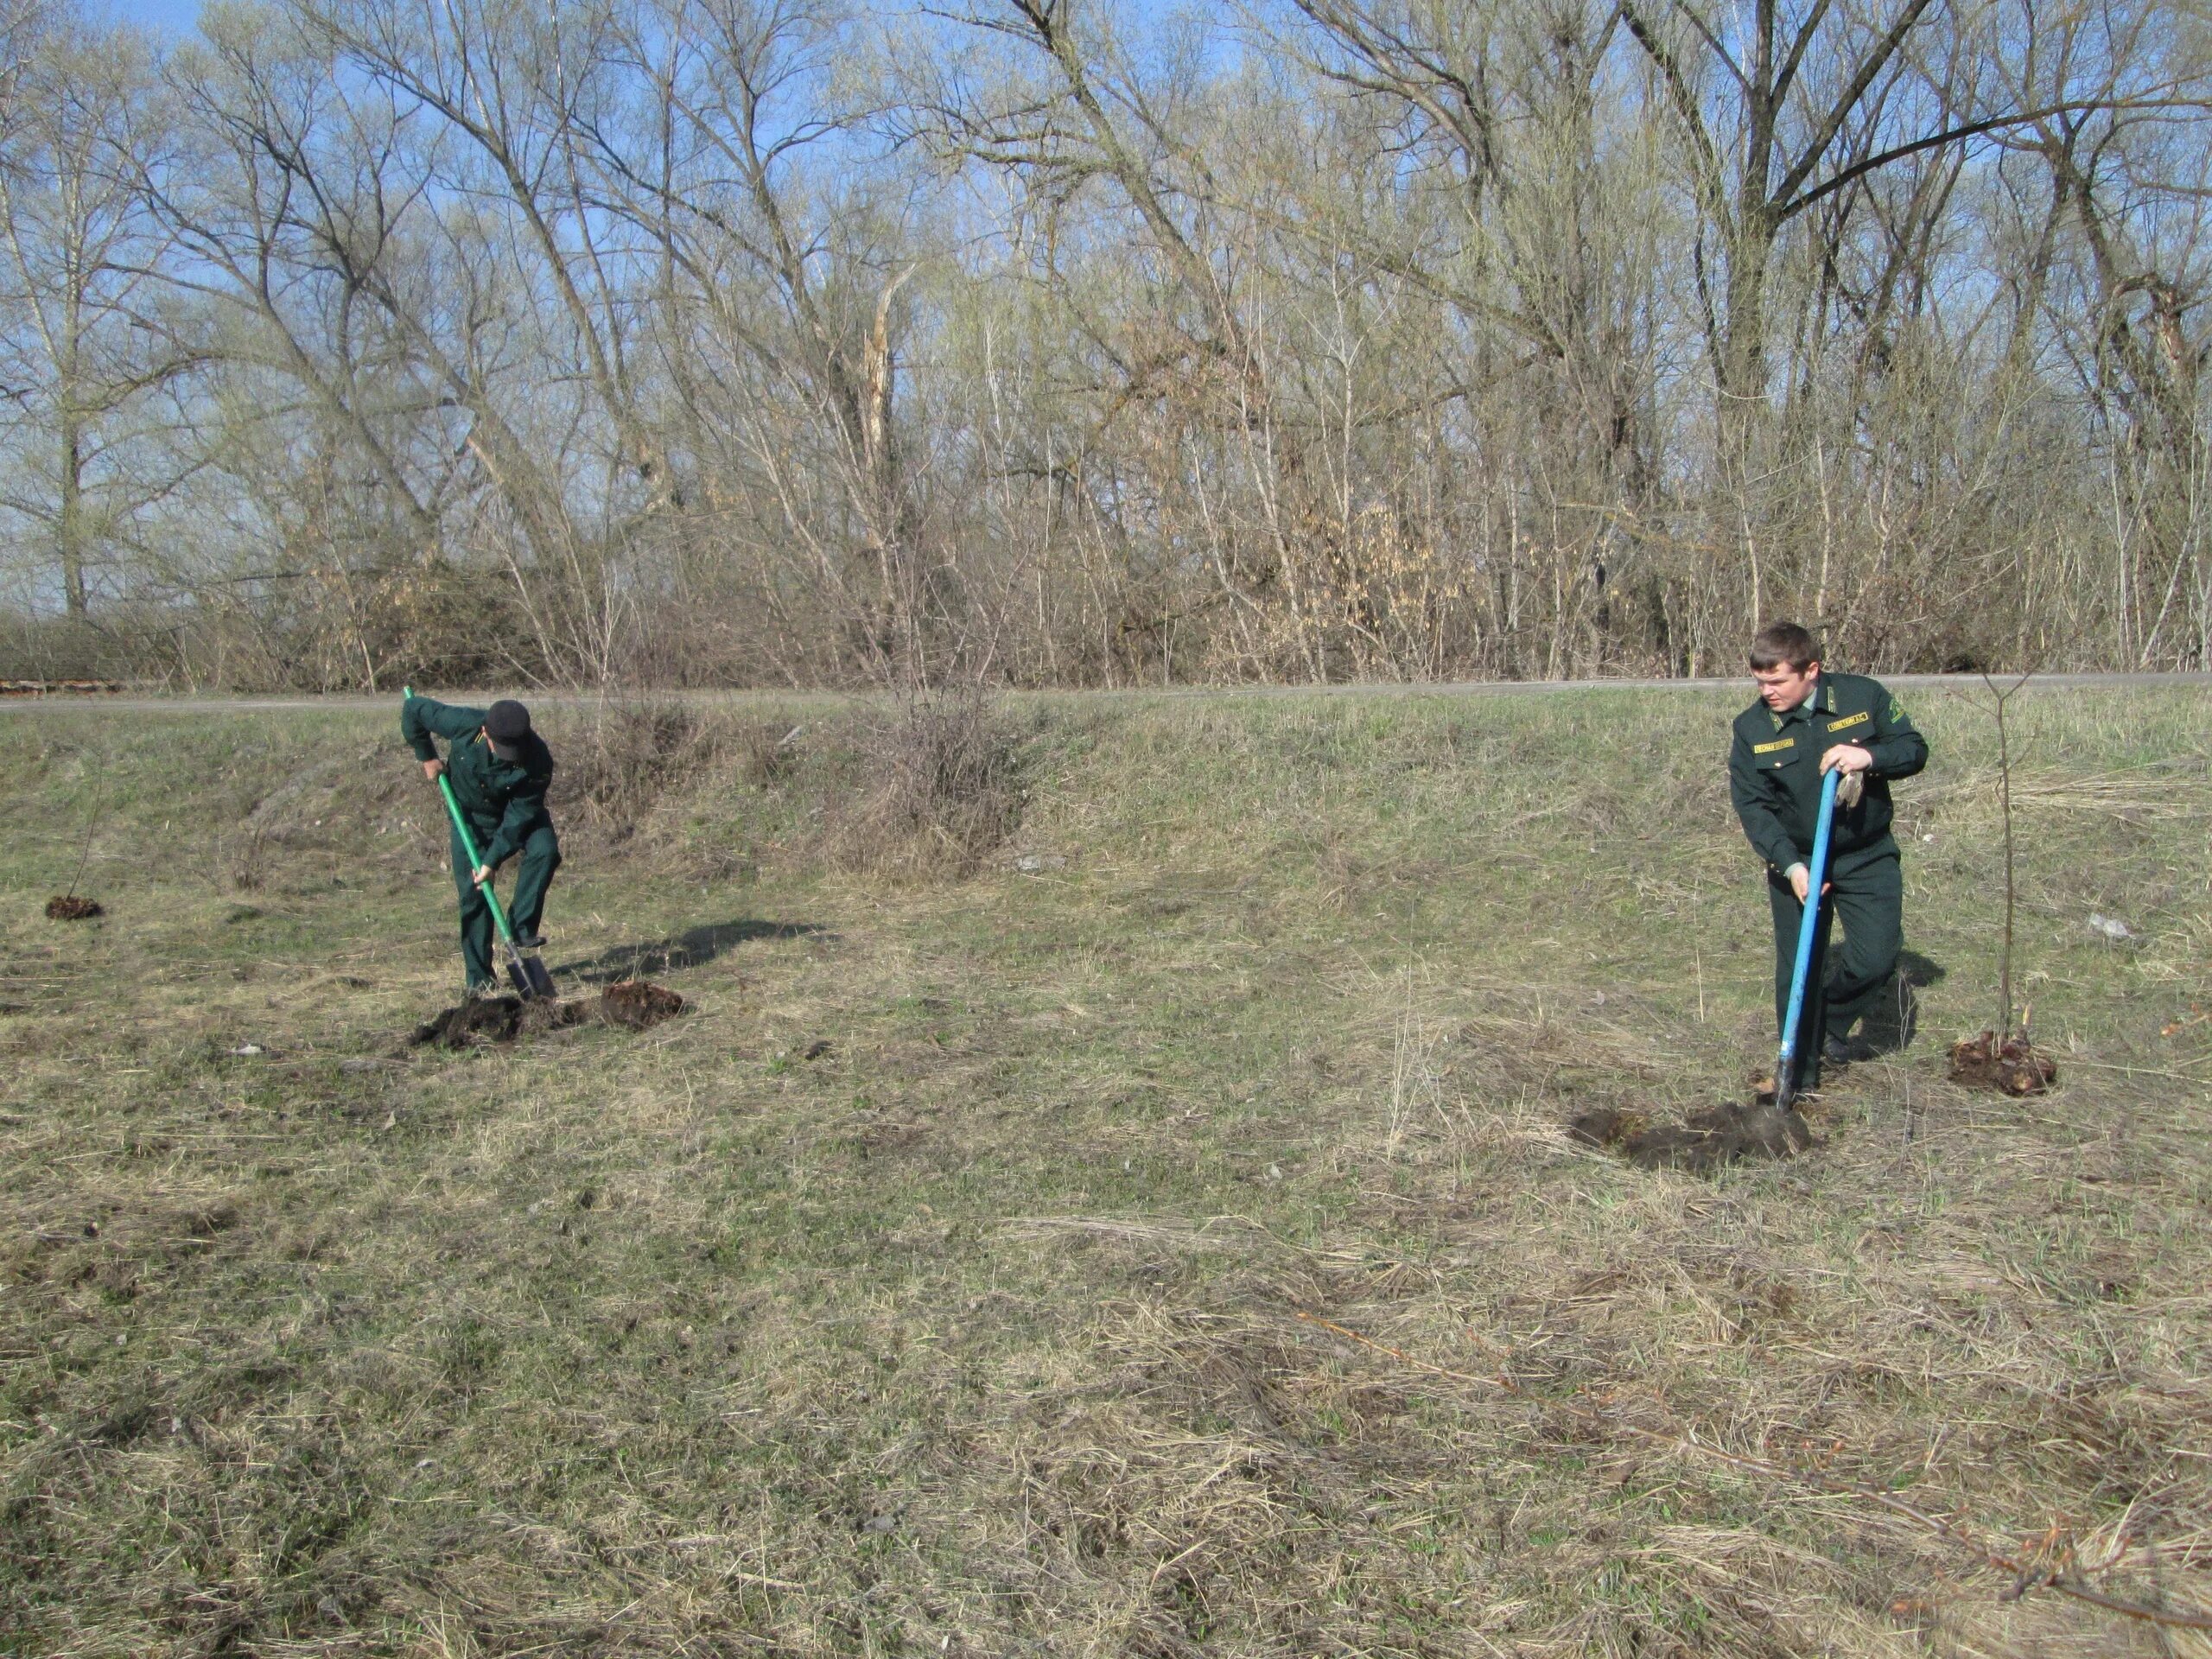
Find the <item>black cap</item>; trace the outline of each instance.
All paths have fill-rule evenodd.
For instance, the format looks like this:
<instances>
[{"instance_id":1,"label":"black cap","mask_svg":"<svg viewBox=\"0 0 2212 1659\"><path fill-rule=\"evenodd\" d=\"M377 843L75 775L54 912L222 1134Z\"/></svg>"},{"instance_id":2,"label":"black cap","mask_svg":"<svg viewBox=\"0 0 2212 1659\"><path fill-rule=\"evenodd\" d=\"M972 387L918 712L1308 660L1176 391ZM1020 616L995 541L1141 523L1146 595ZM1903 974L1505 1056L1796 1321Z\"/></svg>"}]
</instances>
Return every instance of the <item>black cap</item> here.
<instances>
[{"instance_id":1,"label":"black cap","mask_svg":"<svg viewBox=\"0 0 2212 1659\"><path fill-rule=\"evenodd\" d=\"M528 710L521 702L511 700L501 700L492 703L484 722L484 731L493 742L504 746L516 746L531 734L531 726Z\"/></svg>"}]
</instances>

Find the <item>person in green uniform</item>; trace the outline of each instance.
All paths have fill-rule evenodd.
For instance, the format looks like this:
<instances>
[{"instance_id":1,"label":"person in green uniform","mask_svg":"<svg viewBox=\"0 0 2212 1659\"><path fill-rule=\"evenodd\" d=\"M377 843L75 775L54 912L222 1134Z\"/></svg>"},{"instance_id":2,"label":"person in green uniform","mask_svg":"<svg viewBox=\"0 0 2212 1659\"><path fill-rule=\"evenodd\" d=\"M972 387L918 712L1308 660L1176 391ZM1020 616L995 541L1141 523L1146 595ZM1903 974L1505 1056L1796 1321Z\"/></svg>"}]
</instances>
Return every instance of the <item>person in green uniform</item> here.
<instances>
[{"instance_id":1,"label":"person in green uniform","mask_svg":"<svg viewBox=\"0 0 2212 1659\"><path fill-rule=\"evenodd\" d=\"M1760 629L1748 654L1758 699L1735 720L1729 770L1732 803L1751 845L1765 862L1776 953L1775 987L1777 1031L1786 1017L1823 778L1831 770L1843 773L1831 827L1829 866L1803 1005L1797 1049L1801 1090L1818 1088L1823 1067L1846 1064L1855 1053L1847 1040L1853 1025L1875 1007L1893 977L1902 947L1902 887L1898 847L1891 835L1891 781L1917 774L1927 762L1928 747L1892 695L1871 677L1825 672L1814 637L1796 623L1777 623ZM1844 936L1840 950L1829 951L1831 928L1840 918Z\"/></svg>"},{"instance_id":2,"label":"person in green uniform","mask_svg":"<svg viewBox=\"0 0 2212 1659\"><path fill-rule=\"evenodd\" d=\"M495 990L491 912L482 890L505 861L519 853L520 861L508 916L518 944L531 949L543 943L540 927L548 887L561 861L558 841L544 801L555 766L548 747L531 728L528 711L521 702L502 699L484 710L411 696L402 703L402 733L429 780L446 775L483 861L472 867L456 827L450 836L452 867L459 899L461 941L468 992L474 995ZM448 739L448 758L439 759L435 737Z\"/></svg>"}]
</instances>

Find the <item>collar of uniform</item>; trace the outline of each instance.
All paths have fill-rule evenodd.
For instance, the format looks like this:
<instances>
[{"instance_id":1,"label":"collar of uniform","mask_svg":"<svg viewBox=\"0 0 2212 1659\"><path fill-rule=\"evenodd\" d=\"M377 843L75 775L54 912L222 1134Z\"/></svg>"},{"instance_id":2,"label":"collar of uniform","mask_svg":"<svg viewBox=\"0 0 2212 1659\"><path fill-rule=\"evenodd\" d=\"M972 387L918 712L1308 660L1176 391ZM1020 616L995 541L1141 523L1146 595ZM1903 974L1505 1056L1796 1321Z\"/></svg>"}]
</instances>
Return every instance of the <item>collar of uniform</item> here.
<instances>
[{"instance_id":1,"label":"collar of uniform","mask_svg":"<svg viewBox=\"0 0 2212 1659\"><path fill-rule=\"evenodd\" d=\"M1778 732L1790 720L1800 717L1809 719L1821 711L1824 702L1827 712L1833 714L1834 708L1833 691L1825 674L1816 677L1813 689L1800 704L1783 711L1768 710L1773 728Z\"/></svg>"}]
</instances>

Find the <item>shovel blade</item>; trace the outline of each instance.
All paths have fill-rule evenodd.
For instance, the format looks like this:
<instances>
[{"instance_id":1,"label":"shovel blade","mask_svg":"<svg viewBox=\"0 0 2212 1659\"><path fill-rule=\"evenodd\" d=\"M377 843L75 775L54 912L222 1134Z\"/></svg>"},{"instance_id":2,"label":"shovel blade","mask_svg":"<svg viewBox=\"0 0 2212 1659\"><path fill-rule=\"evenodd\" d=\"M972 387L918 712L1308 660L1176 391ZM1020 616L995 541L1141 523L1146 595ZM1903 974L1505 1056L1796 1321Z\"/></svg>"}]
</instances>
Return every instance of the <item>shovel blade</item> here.
<instances>
[{"instance_id":1,"label":"shovel blade","mask_svg":"<svg viewBox=\"0 0 2212 1659\"><path fill-rule=\"evenodd\" d=\"M556 994L549 973L541 959L535 956L526 956L518 952L512 956L507 965L508 977L519 996L525 1000L555 1000Z\"/></svg>"},{"instance_id":2,"label":"shovel blade","mask_svg":"<svg viewBox=\"0 0 2212 1659\"><path fill-rule=\"evenodd\" d=\"M1771 1102L1780 1110L1789 1111L1799 1091L1799 1066L1797 1056L1791 1048L1785 1047L1777 1058Z\"/></svg>"}]
</instances>

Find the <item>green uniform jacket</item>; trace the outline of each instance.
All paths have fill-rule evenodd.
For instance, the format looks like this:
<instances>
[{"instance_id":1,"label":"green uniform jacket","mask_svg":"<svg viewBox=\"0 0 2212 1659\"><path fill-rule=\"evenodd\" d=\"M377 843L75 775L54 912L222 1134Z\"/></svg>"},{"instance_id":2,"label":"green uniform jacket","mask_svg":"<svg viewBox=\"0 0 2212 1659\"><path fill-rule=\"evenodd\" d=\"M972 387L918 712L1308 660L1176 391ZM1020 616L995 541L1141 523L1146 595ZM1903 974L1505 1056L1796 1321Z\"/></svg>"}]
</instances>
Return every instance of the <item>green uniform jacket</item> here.
<instances>
[{"instance_id":1,"label":"green uniform jacket","mask_svg":"<svg viewBox=\"0 0 2212 1659\"><path fill-rule=\"evenodd\" d=\"M415 696L402 702L401 730L419 761L438 759L433 735L448 738L447 774L461 811L479 834L479 851L485 865L496 868L518 850L536 824L550 821L544 800L554 769L549 749L534 731L523 743L518 762L500 760L480 734L486 711Z\"/></svg>"},{"instance_id":2,"label":"green uniform jacket","mask_svg":"<svg viewBox=\"0 0 2212 1659\"><path fill-rule=\"evenodd\" d=\"M1810 856L1821 789L1819 757L1839 742L1866 748L1873 760L1860 802L1850 810L1838 806L1831 829L1831 853L1837 860L1888 845L1893 810L1887 780L1915 775L1926 765L1928 746L1891 693L1872 678L1821 671L1808 705L1777 714L1758 701L1735 719L1729 766L1732 800L1750 843L1777 875Z\"/></svg>"}]
</instances>

